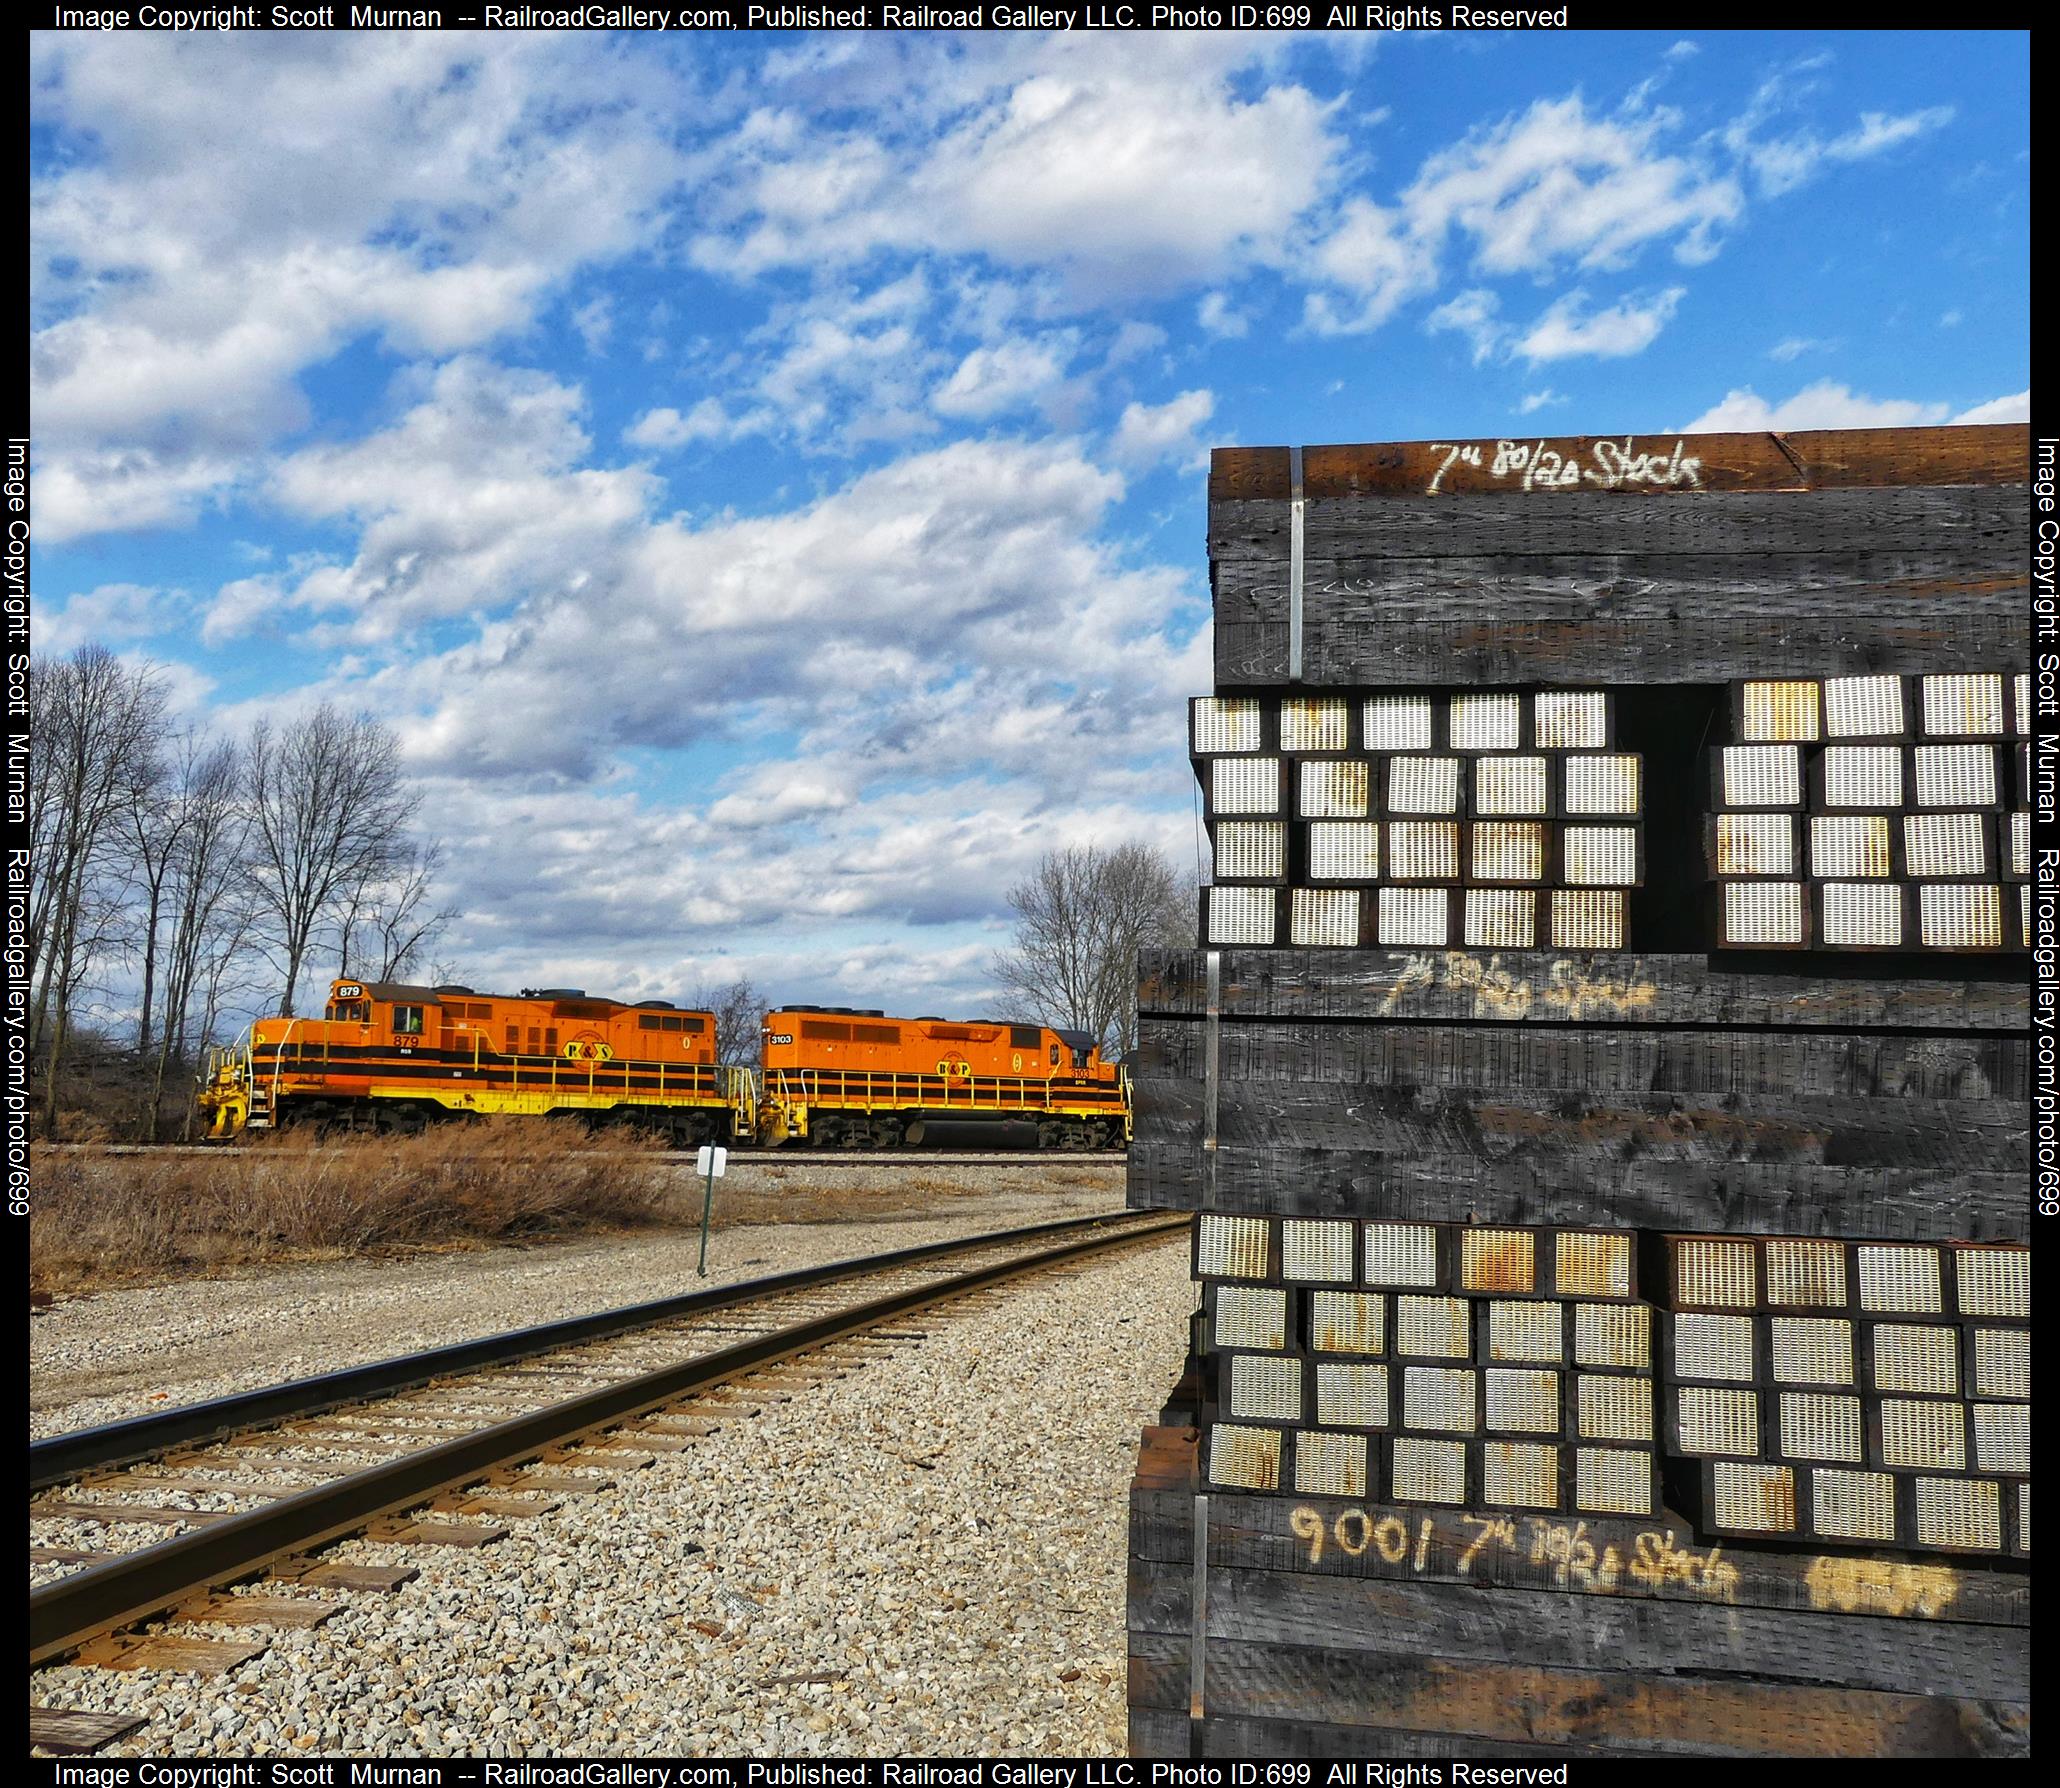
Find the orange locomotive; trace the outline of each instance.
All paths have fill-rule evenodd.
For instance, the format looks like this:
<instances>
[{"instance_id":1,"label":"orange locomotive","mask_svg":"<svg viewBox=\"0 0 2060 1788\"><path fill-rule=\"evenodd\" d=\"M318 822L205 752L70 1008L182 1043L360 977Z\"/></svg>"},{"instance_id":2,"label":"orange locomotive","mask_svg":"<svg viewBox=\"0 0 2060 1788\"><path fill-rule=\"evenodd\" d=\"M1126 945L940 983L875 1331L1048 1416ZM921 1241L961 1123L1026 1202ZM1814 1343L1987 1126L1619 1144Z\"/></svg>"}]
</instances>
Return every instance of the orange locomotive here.
<instances>
[{"instance_id":1,"label":"orange locomotive","mask_svg":"<svg viewBox=\"0 0 2060 1788\"><path fill-rule=\"evenodd\" d=\"M411 1131L445 1115L580 1114L590 1122L622 1122L668 1134L683 1144L752 1134L756 1115L750 1074L716 1064L714 1017L651 1000L633 1006L564 988L494 996L456 985L433 987L343 979L333 982L322 1019L268 1018L255 1022L245 1042L212 1058L199 1098L213 1139L305 1121L335 1127Z\"/></svg>"},{"instance_id":2,"label":"orange locomotive","mask_svg":"<svg viewBox=\"0 0 2060 1788\"><path fill-rule=\"evenodd\" d=\"M789 1006L766 1014L761 1039L761 1139L772 1144L803 1141L822 1147L888 1148L923 1143L929 1126L939 1121L1033 1121L1042 1147L1101 1148L1128 1142L1128 1088L1119 1066L1105 1061L1087 1033L996 1021L960 1023L933 1018L893 1019L876 1010Z\"/></svg>"}]
</instances>

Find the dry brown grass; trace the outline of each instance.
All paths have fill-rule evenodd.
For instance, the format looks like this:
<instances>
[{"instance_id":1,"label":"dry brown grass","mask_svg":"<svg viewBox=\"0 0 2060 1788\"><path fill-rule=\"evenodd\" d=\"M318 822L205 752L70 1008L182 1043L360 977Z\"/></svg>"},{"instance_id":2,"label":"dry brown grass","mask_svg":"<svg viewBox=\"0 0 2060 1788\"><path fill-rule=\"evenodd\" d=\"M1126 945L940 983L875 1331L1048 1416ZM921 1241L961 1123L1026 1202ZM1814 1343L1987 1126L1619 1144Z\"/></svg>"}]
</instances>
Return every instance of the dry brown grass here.
<instances>
[{"instance_id":1,"label":"dry brown grass","mask_svg":"<svg viewBox=\"0 0 2060 1788\"><path fill-rule=\"evenodd\" d=\"M658 1147L614 1135L603 1141L541 1121L452 1126L411 1138L321 1140L292 1133L210 1155L46 1155L34 1161L31 1233L31 1291L65 1293L259 1262L506 1241L685 1220L679 1180L640 1158Z\"/></svg>"}]
</instances>

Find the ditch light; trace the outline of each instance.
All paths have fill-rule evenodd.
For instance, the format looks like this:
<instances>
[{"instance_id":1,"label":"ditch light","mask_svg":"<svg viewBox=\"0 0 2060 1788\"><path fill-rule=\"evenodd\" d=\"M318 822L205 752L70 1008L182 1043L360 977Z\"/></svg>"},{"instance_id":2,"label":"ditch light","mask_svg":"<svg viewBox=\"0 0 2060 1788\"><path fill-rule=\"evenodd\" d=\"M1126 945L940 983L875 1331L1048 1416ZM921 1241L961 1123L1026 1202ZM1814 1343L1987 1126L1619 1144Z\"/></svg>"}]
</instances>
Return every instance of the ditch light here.
<instances>
[{"instance_id":1,"label":"ditch light","mask_svg":"<svg viewBox=\"0 0 2060 1788\"><path fill-rule=\"evenodd\" d=\"M1810 908L1802 882L1727 882L1720 884L1721 901L1718 913L1719 948L1802 949L1809 944Z\"/></svg>"},{"instance_id":2,"label":"ditch light","mask_svg":"<svg viewBox=\"0 0 2060 1788\"><path fill-rule=\"evenodd\" d=\"M1283 764L1278 757L1222 757L1209 760L1208 796L1211 815L1279 816L1283 806Z\"/></svg>"},{"instance_id":3,"label":"ditch light","mask_svg":"<svg viewBox=\"0 0 2060 1788\"><path fill-rule=\"evenodd\" d=\"M1287 1293L1272 1287L1225 1284L1206 1287L1205 1302L1210 1314L1210 1334L1215 1347L1279 1352L1287 1347Z\"/></svg>"},{"instance_id":4,"label":"ditch light","mask_svg":"<svg viewBox=\"0 0 2060 1788\"><path fill-rule=\"evenodd\" d=\"M1615 889L1555 889L1550 894L1551 944L1556 949L1606 951L1625 949L1627 934L1627 909L1625 893Z\"/></svg>"},{"instance_id":5,"label":"ditch light","mask_svg":"<svg viewBox=\"0 0 2060 1788\"><path fill-rule=\"evenodd\" d=\"M1529 890L1470 888L1464 891L1463 942L1469 948L1502 949L1532 949L1537 945L1537 897Z\"/></svg>"}]
</instances>

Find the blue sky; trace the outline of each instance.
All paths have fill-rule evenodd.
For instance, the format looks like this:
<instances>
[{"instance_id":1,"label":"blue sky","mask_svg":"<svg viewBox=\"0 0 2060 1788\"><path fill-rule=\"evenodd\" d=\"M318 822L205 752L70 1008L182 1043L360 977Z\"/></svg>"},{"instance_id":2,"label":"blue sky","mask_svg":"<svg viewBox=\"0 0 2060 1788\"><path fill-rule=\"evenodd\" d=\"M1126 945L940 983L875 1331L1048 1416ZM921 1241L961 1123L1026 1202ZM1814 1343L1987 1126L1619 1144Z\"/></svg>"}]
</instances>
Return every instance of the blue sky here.
<instances>
[{"instance_id":1,"label":"blue sky","mask_svg":"<svg viewBox=\"0 0 2060 1788\"><path fill-rule=\"evenodd\" d=\"M958 1013L983 1005L1011 886L1052 846L1142 837L1196 860L1182 703L1209 686L1203 471L1212 444L2017 420L2028 415L2028 42L2021 33L1582 34L35 35L32 41L32 373L38 649L97 641L167 665L181 711L224 732L326 697L391 721L448 859L444 897L462 911L440 954L475 985L573 984L643 998L747 973L772 995Z\"/></svg>"}]
</instances>

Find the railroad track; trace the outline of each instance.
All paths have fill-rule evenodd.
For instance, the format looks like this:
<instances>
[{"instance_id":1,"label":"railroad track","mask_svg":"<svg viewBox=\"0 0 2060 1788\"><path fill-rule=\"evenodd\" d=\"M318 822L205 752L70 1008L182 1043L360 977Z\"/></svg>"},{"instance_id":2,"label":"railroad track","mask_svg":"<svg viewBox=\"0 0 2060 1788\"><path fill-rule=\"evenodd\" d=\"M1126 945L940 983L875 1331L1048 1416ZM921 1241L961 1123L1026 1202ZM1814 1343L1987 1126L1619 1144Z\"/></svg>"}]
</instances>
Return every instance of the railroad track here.
<instances>
[{"instance_id":1,"label":"railroad track","mask_svg":"<svg viewBox=\"0 0 2060 1788\"><path fill-rule=\"evenodd\" d=\"M728 1149L734 1165L835 1166L949 1165L966 1167L1120 1165L1126 1161L1125 1150L1044 1150L984 1151L944 1149L817 1150L805 1147L765 1149L738 1146ZM105 1157L156 1155L179 1155L231 1160L261 1157L265 1145L112 1144L37 1143L33 1145L35 1154L87 1154ZM625 1154L620 1158L645 1163L692 1166L697 1156L691 1150ZM498 1157L517 1162L520 1157Z\"/></svg>"},{"instance_id":2,"label":"railroad track","mask_svg":"<svg viewBox=\"0 0 2060 1788\"><path fill-rule=\"evenodd\" d=\"M922 1334L893 1324L1027 1274L1184 1230L1187 1218L1145 1214L1067 1220L859 1258L488 1337L31 1443L30 1663L221 1671L265 1649L206 1637L207 1626L313 1626L343 1604L307 1597L305 1590L393 1592L414 1570L323 1563L319 1549L354 1534L398 1545L477 1545L502 1536L497 1521L548 1512L560 1499L607 1488L612 1477L755 1412L752 1395L833 1375ZM31 1743L69 1752L97 1749L139 1722L31 1703ZM225 1594L228 1586L261 1576L295 1587L293 1595ZM139 1634L131 1629L167 1616L176 1630ZM119 1550L123 1531L145 1543Z\"/></svg>"}]
</instances>

